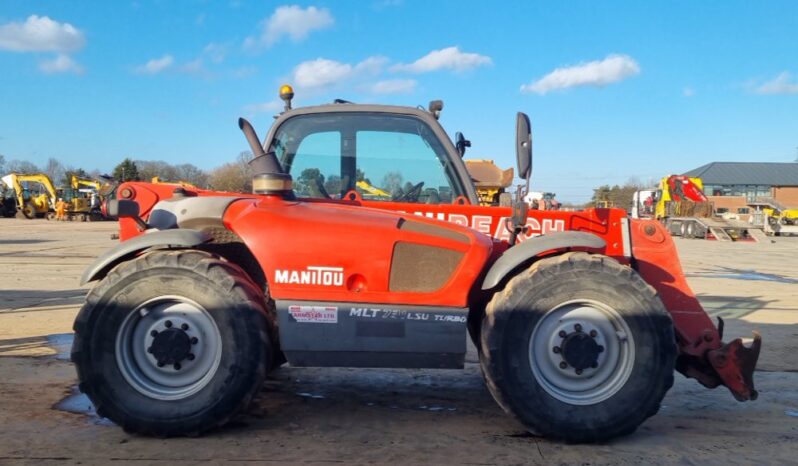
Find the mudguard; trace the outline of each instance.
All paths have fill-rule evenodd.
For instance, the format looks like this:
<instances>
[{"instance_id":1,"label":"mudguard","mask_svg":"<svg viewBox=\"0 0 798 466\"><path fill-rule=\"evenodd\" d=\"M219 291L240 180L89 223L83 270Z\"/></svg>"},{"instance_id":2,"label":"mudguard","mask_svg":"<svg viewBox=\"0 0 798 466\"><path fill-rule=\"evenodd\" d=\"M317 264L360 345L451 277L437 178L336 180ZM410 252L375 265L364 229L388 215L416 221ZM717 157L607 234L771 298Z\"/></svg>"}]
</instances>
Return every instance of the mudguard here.
<instances>
[{"instance_id":1,"label":"mudguard","mask_svg":"<svg viewBox=\"0 0 798 466\"><path fill-rule=\"evenodd\" d=\"M552 232L544 235L531 238L510 248L502 254L500 258L492 265L485 278L482 285L482 290L488 290L498 285L507 274L524 262L544 252L559 249L574 247L579 247L593 249L602 249L606 247L605 239L591 233L576 231L565 231L563 232Z\"/></svg>"},{"instance_id":2,"label":"mudguard","mask_svg":"<svg viewBox=\"0 0 798 466\"><path fill-rule=\"evenodd\" d=\"M99 257L86 269L81 278L81 285L103 278L115 265L144 250L152 248L182 248L195 246L212 240L210 235L201 231L189 229L175 229L171 230L159 231L154 230L130 239L107 251Z\"/></svg>"}]
</instances>

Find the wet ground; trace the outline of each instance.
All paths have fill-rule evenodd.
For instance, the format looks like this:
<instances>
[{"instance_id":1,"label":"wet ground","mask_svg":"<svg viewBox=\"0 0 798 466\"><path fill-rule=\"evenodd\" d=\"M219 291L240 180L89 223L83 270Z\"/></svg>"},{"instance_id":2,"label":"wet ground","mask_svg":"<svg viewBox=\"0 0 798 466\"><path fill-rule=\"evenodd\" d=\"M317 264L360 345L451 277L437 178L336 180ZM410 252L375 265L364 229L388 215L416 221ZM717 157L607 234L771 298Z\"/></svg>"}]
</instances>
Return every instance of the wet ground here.
<instances>
[{"instance_id":1,"label":"wet ground","mask_svg":"<svg viewBox=\"0 0 798 466\"><path fill-rule=\"evenodd\" d=\"M469 353L464 371L328 369L282 368L271 375L251 409L227 427L197 439L153 439L129 435L95 414L88 400L75 391L75 373L66 355L71 341L71 324L85 292L77 283L83 268L95 255L112 245L113 224L78 224L0 219L0 380L0 463L168 463L173 464L263 462L285 464L339 463L474 464L798 464L798 287L798 238L775 238L775 242L734 244L694 240L677 240L688 280L709 312L725 318L727 340L760 329L765 341L756 380L761 397L755 402L737 403L725 389L708 390L680 376L665 399L662 410L631 435L602 445L566 445L530 436L497 407L483 385L474 353Z\"/></svg>"}]
</instances>

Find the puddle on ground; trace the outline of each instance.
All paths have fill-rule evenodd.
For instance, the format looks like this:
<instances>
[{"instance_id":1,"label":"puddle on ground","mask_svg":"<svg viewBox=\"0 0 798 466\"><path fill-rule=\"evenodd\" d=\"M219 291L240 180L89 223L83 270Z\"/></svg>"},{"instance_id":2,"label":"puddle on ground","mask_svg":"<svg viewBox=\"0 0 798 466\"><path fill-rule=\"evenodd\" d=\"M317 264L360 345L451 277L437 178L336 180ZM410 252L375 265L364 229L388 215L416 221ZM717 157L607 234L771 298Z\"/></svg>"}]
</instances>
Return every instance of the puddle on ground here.
<instances>
[{"instance_id":1,"label":"puddle on ground","mask_svg":"<svg viewBox=\"0 0 798 466\"><path fill-rule=\"evenodd\" d=\"M113 426L114 424L109 420L101 417L97 414L93 405L86 395L81 393L75 385L70 388L70 394L52 407L53 409L76 414L87 416L88 420L91 424Z\"/></svg>"},{"instance_id":2,"label":"puddle on ground","mask_svg":"<svg viewBox=\"0 0 798 466\"><path fill-rule=\"evenodd\" d=\"M47 344L56 351L55 359L69 361L70 359L71 348L74 337L74 333L66 333L62 334L55 334L47 335Z\"/></svg>"},{"instance_id":3,"label":"puddle on ground","mask_svg":"<svg viewBox=\"0 0 798 466\"><path fill-rule=\"evenodd\" d=\"M57 403L52 406L52 409L87 416L89 423L96 425L114 425L111 421L100 417L88 397L80 392L76 385L70 387L70 394ZM68 333L66 334L53 334L46 337L48 346L52 347L57 352L55 359L69 361L72 343L74 338L74 334Z\"/></svg>"},{"instance_id":4,"label":"puddle on ground","mask_svg":"<svg viewBox=\"0 0 798 466\"><path fill-rule=\"evenodd\" d=\"M740 280L763 281L792 284L798 284L798 280L774 274L761 273L752 271L742 271L738 272L703 272L687 273L686 277L717 278L733 279Z\"/></svg>"}]
</instances>

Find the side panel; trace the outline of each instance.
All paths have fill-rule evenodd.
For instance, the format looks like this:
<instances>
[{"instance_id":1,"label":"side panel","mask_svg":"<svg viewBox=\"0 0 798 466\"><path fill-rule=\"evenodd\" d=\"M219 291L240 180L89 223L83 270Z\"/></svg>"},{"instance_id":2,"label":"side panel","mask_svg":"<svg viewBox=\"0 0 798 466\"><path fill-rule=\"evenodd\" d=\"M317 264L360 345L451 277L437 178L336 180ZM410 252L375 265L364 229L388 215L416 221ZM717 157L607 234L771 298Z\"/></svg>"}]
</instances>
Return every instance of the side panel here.
<instances>
[{"instance_id":1,"label":"side panel","mask_svg":"<svg viewBox=\"0 0 798 466\"><path fill-rule=\"evenodd\" d=\"M466 307L470 290L489 260L493 244L490 239L469 229L408 215L342 204L297 202L285 201L278 198L265 197L256 202L239 201L229 206L223 223L243 240L261 265L269 284L271 294L275 299L335 302L384 303L452 307Z\"/></svg>"},{"instance_id":2,"label":"side panel","mask_svg":"<svg viewBox=\"0 0 798 466\"><path fill-rule=\"evenodd\" d=\"M581 231L595 234L604 240L607 244L604 254L625 262L624 256L628 257L628 252L624 253L621 221L627 217L626 212L620 209L588 209L580 211L529 210L527 223L528 231L519 237L519 241L557 231ZM509 245L510 234L505 225L512 215L512 208L471 205L445 204L437 205L400 203L359 200L355 202L370 207L395 211L449 222L469 227L493 239L495 244L494 253L502 253Z\"/></svg>"},{"instance_id":3,"label":"side panel","mask_svg":"<svg viewBox=\"0 0 798 466\"><path fill-rule=\"evenodd\" d=\"M466 349L466 329L467 309L438 307L406 306L382 304L346 303L283 300L276 300L281 348L290 363L295 366L388 367L462 368Z\"/></svg>"}]
</instances>

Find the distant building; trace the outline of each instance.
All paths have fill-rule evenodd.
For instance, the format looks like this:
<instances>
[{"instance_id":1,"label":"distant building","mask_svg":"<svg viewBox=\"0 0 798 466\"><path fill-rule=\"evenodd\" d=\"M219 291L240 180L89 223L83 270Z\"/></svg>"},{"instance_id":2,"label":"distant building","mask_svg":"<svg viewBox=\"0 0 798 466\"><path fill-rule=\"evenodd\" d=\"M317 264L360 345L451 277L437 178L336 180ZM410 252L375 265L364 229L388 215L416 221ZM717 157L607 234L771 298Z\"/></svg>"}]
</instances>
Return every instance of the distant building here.
<instances>
[{"instance_id":1,"label":"distant building","mask_svg":"<svg viewBox=\"0 0 798 466\"><path fill-rule=\"evenodd\" d=\"M749 203L768 198L774 200L785 207L798 208L798 163L750 162L713 162L683 173L688 176L701 178L703 182L705 195L710 196L716 207L725 206L731 209L743 207Z\"/></svg>"}]
</instances>

